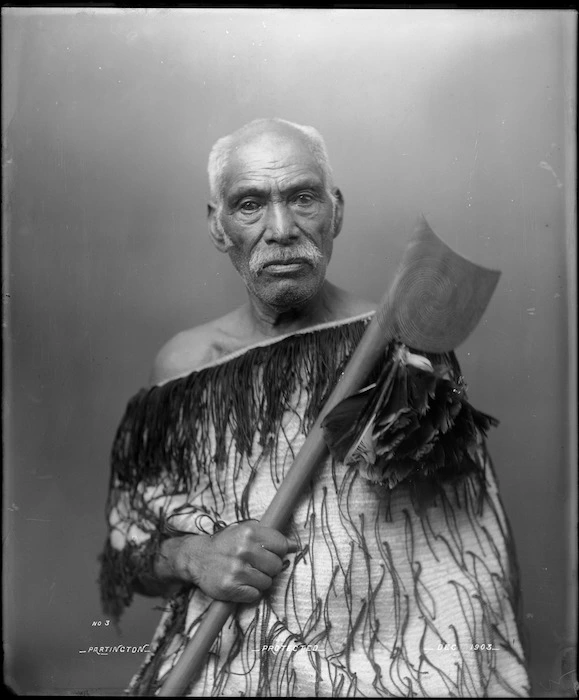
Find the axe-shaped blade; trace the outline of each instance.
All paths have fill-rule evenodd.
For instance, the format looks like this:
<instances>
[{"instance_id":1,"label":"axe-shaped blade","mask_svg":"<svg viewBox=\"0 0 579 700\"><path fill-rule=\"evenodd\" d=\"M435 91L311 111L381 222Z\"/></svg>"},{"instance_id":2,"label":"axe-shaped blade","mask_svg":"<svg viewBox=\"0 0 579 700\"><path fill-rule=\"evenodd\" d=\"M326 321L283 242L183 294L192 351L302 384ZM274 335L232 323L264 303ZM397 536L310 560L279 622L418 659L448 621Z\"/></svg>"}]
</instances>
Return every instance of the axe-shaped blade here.
<instances>
[{"instance_id":1,"label":"axe-shaped blade","mask_svg":"<svg viewBox=\"0 0 579 700\"><path fill-rule=\"evenodd\" d=\"M434 353L447 352L456 348L463 342L477 325L489 302L496 287L501 273L478 265L457 254L434 233L422 216L409 242L392 286L377 312L378 322L384 331L414 349Z\"/></svg>"}]
</instances>

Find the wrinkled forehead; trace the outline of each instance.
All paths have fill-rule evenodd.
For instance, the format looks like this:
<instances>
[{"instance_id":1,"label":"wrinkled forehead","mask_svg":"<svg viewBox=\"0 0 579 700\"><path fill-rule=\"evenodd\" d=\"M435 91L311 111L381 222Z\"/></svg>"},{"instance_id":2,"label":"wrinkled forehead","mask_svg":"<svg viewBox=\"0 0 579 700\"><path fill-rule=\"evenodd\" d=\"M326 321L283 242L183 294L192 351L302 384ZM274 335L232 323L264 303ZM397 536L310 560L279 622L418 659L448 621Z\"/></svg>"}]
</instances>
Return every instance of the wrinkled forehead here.
<instances>
[{"instance_id":1,"label":"wrinkled forehead","mask_svg":"<svg viewBox=\"0 0 579 700\"><path fill-rule=\"evenodd\" d=\"M224 174L224 180L225 190L233 182L248 175L252 177L277 177L285 175L311 174L320 178L324 183L324 170L313 153L305 136L294 130L274 130L238 137L232 144Z\"/></svg>"}]
</instances>

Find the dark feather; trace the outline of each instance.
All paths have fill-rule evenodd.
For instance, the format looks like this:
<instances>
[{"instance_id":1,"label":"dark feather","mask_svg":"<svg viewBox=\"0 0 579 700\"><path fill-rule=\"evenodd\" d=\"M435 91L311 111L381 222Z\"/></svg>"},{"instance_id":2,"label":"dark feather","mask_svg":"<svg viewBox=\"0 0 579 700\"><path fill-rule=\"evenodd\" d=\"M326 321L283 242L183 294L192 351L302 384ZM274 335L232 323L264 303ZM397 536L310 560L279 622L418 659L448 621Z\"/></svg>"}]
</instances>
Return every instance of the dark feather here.
<instances>
[{"instance_id":1,"label":"dark feather","mask_svg":"<svg viewBox=\"0 0 579 700\"><path fill-rule=\"evenodd\" d=\"M326 443L333 457L341 461L348 461L368 427L374 423L376 412L381 405L390 401L392 390L392 384L396 377L396 367L392 364L386 363L376 383L369 386L342 401L327 414L321 425Z\"/></svg>"},{"instance_id":2,"label":"dark feather","mask_svg":"<svg viewBox=\"0 0 579 700\"><path fill-rule=\"evenodd\" d=\"M340 461L344 461L360 429L361 416L368 404L372 400L371 393L376 385L372 385L339 403L326 417L322 423L324 438L334 458Z\"/></svg>"},{"instance_id":3,"label":"dark feather","mask_svg":"<svg viewBox=\"0 0 579 700\"><path fill-rule=\"evenodd\" d=\"M434 482L426 482L433 479L437 482L450 481L478 468L478 454L482 441L490 426L499 425L495 419L474 409L466 400L464 384L456 361L439 358L432 371L415 356L391 350L388 367L384 369L374 385L339 404L325 419L325 436L332 454L350 466L358 466L367 478L391 488L404 481L413 483L418 506L422 507L432 500ZM417 358L413 364L406 363L405 359ZM417 486L425 480L425 485Z\"/></svg>"}]
</instances>

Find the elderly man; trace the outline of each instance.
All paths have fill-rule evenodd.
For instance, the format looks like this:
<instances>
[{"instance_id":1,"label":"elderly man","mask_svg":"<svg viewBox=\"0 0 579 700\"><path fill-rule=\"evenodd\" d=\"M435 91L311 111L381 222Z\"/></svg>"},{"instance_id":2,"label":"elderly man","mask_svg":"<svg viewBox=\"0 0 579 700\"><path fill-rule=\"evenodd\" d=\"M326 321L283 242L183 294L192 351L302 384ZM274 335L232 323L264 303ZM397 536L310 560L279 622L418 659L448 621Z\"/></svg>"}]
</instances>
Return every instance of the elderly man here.
<instances>
[{"instance_id":1,"label":"elderly man","mask_svg":"<svg viewBox=\"0 0 579 700\"><path fill-rule=\"evenodd\" d=\"M160 352L153 367L151 387L141 390L129 403L114 444L107 515L110 533L102 556L101 589L105 611L118 618L135 593L165 597L166 605L148 656L129 688L132 694L156 694L204 616L212 599L239 602L234 618L226 624L188 694L194 696L527 697L528 679L517 624L517 578L511 537L484 444L484 431L492 421L468 405L455 356L420 356L403 347L391 347L371 386L377 387L386 370L396 387L383 405L378 405L372 450L363 450L355 435L347 455L334 449L302 497L286 532L280 533L258 523L376 308L325 280L335 238L341 230L344 204L340 190L335 186L324 143L316 130L278 119L254 121L216 143L209 158L209 231L217 250L227 253L246 285L248 302L223 317L175 336ZM436 429L424 432L425 415Z\"/></svg>"}]
</instances>

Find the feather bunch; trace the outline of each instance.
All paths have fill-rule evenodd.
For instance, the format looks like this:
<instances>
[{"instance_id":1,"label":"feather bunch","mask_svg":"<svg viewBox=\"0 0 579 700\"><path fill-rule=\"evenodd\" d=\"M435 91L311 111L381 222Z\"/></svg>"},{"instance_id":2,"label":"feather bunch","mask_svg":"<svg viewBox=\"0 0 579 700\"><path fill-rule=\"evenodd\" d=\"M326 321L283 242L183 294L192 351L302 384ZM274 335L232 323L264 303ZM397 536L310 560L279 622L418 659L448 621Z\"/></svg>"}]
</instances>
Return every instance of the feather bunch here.
<instances>
[{"instance_id":1,"label":"feather bunch","mask_svg":"<svg viewBox=\"0 0 579 700\"><path fill-rule=\"evenodd\" d=\"M421 480L449 481L480 467L477 455L489 427L499 425L497 420L473 408L467 401L464 384L456 378L445 363L433 363L427 357L413 353L406 346L398 344L390 347L388 360L377 381L339 403L325 418L322 425L326 442L333 457L349 466L358 467L365 478L392 489L401 482L415 483Z\"/></svg>"}]
</instances>

